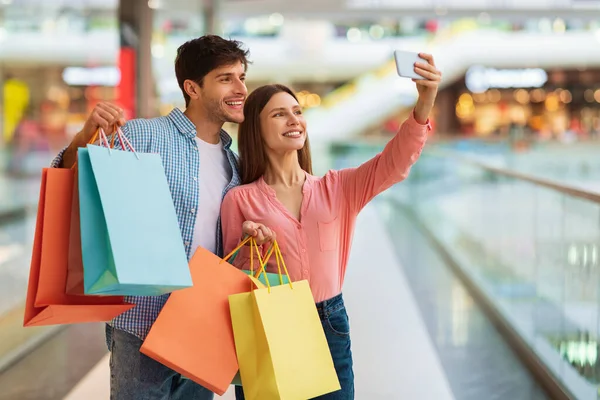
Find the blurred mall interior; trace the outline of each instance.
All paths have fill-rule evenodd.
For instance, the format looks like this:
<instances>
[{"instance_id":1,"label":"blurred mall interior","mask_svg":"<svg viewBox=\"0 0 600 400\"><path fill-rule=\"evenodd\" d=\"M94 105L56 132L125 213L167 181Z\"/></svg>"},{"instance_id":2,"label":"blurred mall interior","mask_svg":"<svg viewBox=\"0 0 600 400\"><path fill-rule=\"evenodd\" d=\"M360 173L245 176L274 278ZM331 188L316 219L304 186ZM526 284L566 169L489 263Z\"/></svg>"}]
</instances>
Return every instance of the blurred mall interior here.
<instances>
[{"instance_id":1,"label":"blurred mall interior","mask_svg":"<svg viewBox=\"0 0 600 400\"><path fill-rule=\"evenodd\" d=\"M120 103L129 118L164 116L174 107L185 107L172 67L178 45L209 32L240 40L250 49L247 89L274 82L292 85L305 109L317 173L358 165L379 152L409 114L418 94L412 81L398 77L393 58L394 49L431 52L444 76L435 106L428 145L407 179L376 198L359 218L344 292L352 325L357 400L394 399L584 399L600 399L600 180L600 2L593 0L525 0L517 1L417 0L0 0L0 247L0 400L108 399L108 355L101 323L23 328L23 315L42 169L75 136L98 101ZM236 125L224 127L236 140ZM390 306L381 315L381 301Z\"/></svg>"}]
</instances>

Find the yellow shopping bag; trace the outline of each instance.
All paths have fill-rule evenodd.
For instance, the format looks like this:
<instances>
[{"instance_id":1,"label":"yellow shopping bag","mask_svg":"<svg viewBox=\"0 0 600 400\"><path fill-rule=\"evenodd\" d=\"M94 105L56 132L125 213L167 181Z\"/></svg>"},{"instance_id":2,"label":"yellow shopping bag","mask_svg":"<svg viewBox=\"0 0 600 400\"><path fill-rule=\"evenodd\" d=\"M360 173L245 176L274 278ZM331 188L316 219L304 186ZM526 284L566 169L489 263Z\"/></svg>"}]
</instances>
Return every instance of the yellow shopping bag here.
<instances>
[{"instance_id":1,"label":"yellow shopping bag","mask_svg":"<svg viewBox=\"0 0 600 400\"><path fill-rule=\"evenodd\" d=\"M331 355L308 282L304 281L291 282L287 285L257 289L250 292L233 295L229 297L236 350L244 393L247 400L305 400L339 390L340 386ZM289 280L289 275L276 241L274 247L280 276L282 265ZM265 273L263 264L261 260L261 273Z\"/></svg>"}]
</instances>

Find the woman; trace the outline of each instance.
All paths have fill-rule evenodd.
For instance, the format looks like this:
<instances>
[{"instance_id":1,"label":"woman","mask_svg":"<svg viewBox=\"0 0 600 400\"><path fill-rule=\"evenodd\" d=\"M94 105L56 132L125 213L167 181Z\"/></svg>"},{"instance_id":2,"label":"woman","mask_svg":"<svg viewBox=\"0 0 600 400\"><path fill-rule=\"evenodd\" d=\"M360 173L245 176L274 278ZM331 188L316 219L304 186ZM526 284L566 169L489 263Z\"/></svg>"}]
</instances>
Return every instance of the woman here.
<instances>
[{"instance_id":1,"label":"woman","mask_svg":"<svg viewBox=\"0 0 600 400\"><path fill-rule=\"evenodd\" d=\"M442 74L436 69L432 55L420 54L428 63L415 63L415 71L425 79L415 80L419 97L413 112L380 154L358 167L329 172L323 177L313 177L306 123L296 97L290 89L281 85L269 85L258 88L247 98L244 108L245 121L239 126L239 142L240 166L243 185L230 191L222 203L222 220L225 252L236 247L245 233L255 236L261 241L268 240L275 232L292 281L308 280L319 312L342 390L318 398L346 400L355 398L349 323L341 294L356 217L363 207L375 196L405 178L424 146L429 128L428 119L434 103ZM236 261L236 266L248 269L248 259L240 256ZM268 272L277 272L273 256L268 265ZM244 398L240 387L235 391L238 399Z\"/></svg>"}]
</instances>

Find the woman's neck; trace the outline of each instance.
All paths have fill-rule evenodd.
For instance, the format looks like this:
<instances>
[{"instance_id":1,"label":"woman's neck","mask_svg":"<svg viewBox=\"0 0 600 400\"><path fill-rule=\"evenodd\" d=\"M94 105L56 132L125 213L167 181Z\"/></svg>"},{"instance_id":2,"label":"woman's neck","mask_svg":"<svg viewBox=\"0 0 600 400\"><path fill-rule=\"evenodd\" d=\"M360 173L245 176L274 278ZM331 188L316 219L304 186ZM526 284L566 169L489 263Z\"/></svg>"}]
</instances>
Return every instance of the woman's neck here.
<instances>
[{"instance_id":1,"label":"woman's neck","mask_svg":"<svg viewBox=\"0 0 600 400\"><path fill-rule=\"evenodd\" d=\"M292 187L305 182L306 174L299 165L297 151L294 151L289 153L280 155L269 154L268 157L269 161L263 178L268 185L273 186L277 186Z\"/></svg>"}]
</instances>

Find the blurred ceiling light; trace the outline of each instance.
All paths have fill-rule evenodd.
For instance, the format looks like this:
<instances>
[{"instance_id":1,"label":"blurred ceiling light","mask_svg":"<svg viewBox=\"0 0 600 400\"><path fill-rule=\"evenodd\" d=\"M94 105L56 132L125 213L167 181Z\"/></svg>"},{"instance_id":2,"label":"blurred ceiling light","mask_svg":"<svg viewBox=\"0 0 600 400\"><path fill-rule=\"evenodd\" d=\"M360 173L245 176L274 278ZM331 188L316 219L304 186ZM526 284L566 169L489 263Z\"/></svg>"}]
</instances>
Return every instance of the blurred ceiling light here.
<instances>
[{"instance_id":1,"label":"blurred ceiling light","mask_svg":"<svg viewBox=\"0 0 600 400\"><path fill-rule=\"evenodd\" d=\"M458 118L463 119L467 119L473 116L474 112L475 112L475 108L474 104L462 103L461 104L460 102L456 104L455 109L455 113Z\"/></svg>"},{"instance_id":2,"label":"blurred ceiling light","mask_svg":"<svg viewBox=\"0 0 600 400\"><path fill-rule=\"evenodd\" d=\"M165 54L165 50L164 45L160 44L153 44L151 47L151 52L153 57L158 59L163 58Z\"/></svg>"},{"instance_id":3,"label":"blurred ceiling light","mask_svg":"<svg viewBox=\"0 0 600 400\"><path fill-rule=\"evenodd\" d=\"M66 67L63 71L62 77L66 84L76 86L88 86L92 85L109 86L115 86L119 84L121 77L120 70L115 67L97 67L93 68L77 67Z\"/></svg>"},{"instance_id":4,"label":"blurred ceiling light","mask_svg":"<svg viewBox=\"0 0 600 400\"><path fill-rule=\"evenodd\" d=\"M559 95L560 99L562 102L567 104L572 102L572 95L570 91L568 90L562 90Z\"/></svg>"},{"instance_id":5,"label":"blurred ceiling light","mask_svg":"<svg viewBox=\"0 0 600 400\"><path fill-rule=\"evenodd\" d=\"M545 107L548 112L555 112L559 110L560 106L559 99L557 98L559 97L554 94L549 94L551 95L548 95L545 101Z\"/></svg>"},{"instance_id":6,"label":"blurred ceiling light","mask_svg":"<svg viewBox=\"0 0 600 400\"><path fill-rule=\"evenodd\" d=\"M566 30L566 25L564 20L560 18L558 18L554 21L553 26L553 28L554 32L559 33L564 33Z\"/></svg>"},{"instance_id":7,"label":"blurred ceiling light","mask_svg":"<svg viewBox=\"0 0 600 400\"><path fill-rule=\"evenodd\" d=\"M546 94L544 90L542 89L536 89L531 92L530 97L533 102L539 103L544 101L546 96Z\"/></svg>"},{"instance_id":8,"label":"blurred ceiling light","mask_svg":"<svg viewBox=\"0 0 600 400\"><path fill-rule=\"evenodd\" d=\"M598 41L600 41L600 29L597 29L595 32L595 36Z\"/></svg>"},{"instance_id":9,"label":"blurred ceiling light","mask_svg":"<svg viewBox=\"0 0 600 400\"><path fill-rule=\"evenodd\" d=\"M360 41L362 36L361 32L358 28L352 27L354 28L350 28L347 32L347 39L351 42L356 42Z\"/></svg>"},{"instance_id":10,"label":"blurred ceiling light","mask_svg":"<svg viewBox=\"0 0 600 400\"><path fill-rule=\"evenodd\" d=\"M568 251L568 256L567 254L568 260L570 265L575 265L577 264L578 256L578 250L576 246L572 244L572 245L569 246Z\"/></svg>"},{"instance_id":11,"label":"blurred ceiling light","mask_svg":"<svg viewBox=\"0 0 600 400\"><path fill-rule=\"evenodd\" d=\"M473 99L476 101L474 102L483 103L487 101L487 97L484 91L480 93L473 93Z\"/></svg>"},{"instance_id":12,"label":"blurred ceiling light","mask_svg":"<svg viewBox=\"0 0 600 400\"><path fill-rule=\"evenodd\" d=\"M587 89L584 93L584 97L586 101L590 103L594 102L594 91L591 89Z\"/></svg>"},{"instance_id":13,"label":"blurred ceiling light","mask_svg":"<svg viewBox=\"0 0 600 400\"><path fill-rule=\"evenodd\" d=\"M6 37L6 29L2 27L0 27L0 42L4 41Z\"/></svg>"},{"instance_id":14,"label":"blurred ceiling light","mask_svg":"<svg viewBox=\"0 0 600 400\"><path fill-rule=\"evenodd\" d=\"M600 103L600 89L597 89L594 93L594 98L596 102Z\"/></svg>"},{"instance_id":15,"label":"blurred ceiling light","mask_svg":"<svg viewBox=\"0 0 600 400\"><path fill-rule=\"evenodd\" d=\"M316 107L320 106L321 103L321 99L319 95L314 93L307 95L306 103L308 107Z\"/></svg>"},{"instance_id":16,"label":"blurred ceiling light","mask_svg":"<svg viewBox=\"0 0 600 400\"><path fill-rule=\"evenodd\" d=\"M152 9L157 9L161 8L161 0L148 0L148 7Z\"/></svg>"},{"instance_id":17,"label":"blurred ceiling light","mask_svg":"<svg viewBox=\"0 0 600 400\"><path fill-rule=\"evenodd\" d=\"M274 13L270 15L269 20L270 24L274 26L282 26L284 22L284 18L282 14L278 13Z\"/></svg>"},{"instance_id":18,"label":"blurred ceiling light","mask_svg":"<svg viewBox=\"0 0 600 400\"><path fill-rule=\"evenodd\" d=\"M468 93L464 93L459 96L459 101L458 99L459 104L466 106L474 105L473 104L473 100L472 96Z\"/></svg>"},{"instance_id":19,"label":"blurred ceiling light","mask_svg":"<svg viewBox=\"0 0 600 400\"><path fill-rule=\"evenodd\" d=\"M384 28L380 25L372 25L369 30L370 36L374 39L380 39L384 37L385 32Z\"/></svg>"},{"instance_id":20,"label":"blurred ceiling light","mask_svg":"<svg viewBox=\"0 0 600 400\"><path fill-rule=\"evenodd\" d=\"M489 101L495 103L499 102L501 100L502 96L501 92L497 89L492 89L487 92L487 96Z\"/></svg>"},{"instance_id":21,"label":"blurred ceiling light","mask_svg":"<svg viewBox=\"0 0 600 400\"><path fill-rule=\"evenodd\" d=\"M530 97L528 91L524 89L519 89L514 92L514 97L517 102L521 104L525 104L529 103Z\"/></svg>"}]
</instances>

